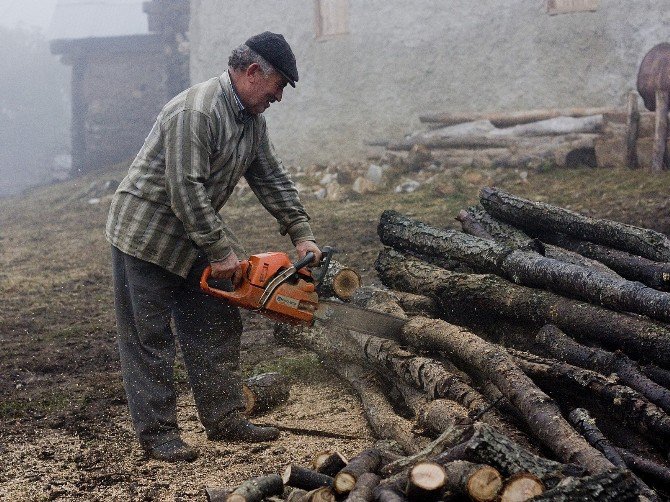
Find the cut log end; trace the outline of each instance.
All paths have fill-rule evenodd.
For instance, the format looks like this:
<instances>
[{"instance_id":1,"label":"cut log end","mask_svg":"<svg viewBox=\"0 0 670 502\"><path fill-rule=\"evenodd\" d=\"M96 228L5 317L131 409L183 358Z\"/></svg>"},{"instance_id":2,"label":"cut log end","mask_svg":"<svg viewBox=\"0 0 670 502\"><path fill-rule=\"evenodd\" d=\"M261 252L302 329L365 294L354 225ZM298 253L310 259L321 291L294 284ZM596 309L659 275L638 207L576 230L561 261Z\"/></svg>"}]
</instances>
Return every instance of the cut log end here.
<instances>
[{"instance_id":1,"label":"cut log end","mask_svg":"<svg viewBox=\"0 0 670 502\"><path fill-rule=\"evenodd\" d=\"M541 495L545 490L543 483L536 477L531 474L523 473L512 477L507 481L500 498L500 502L523 502L531 499L536 496Z\"/></svg>"},{"instance_id":2,"label":"cut log end","mask_svg":"<svg viewBox=\"0 0 670 502\"><path fill-rule=\"evenodd\" d=\"M356 290L361 287L361 279L359 274L353 269L345 268L338 273L333 279L333 283L332 287L335 294L339 299L346 301L352 298Z\"/></svg>"},{"instance_id":3,"label":"cut log end","mask_svg":"<svg viewBox=\"0 0 670 502\"><path fill-rule=\"evenodd\" d=\"M477 502L488 502L496 500L499 493L503 485L503 479L501 475L495 468L488 466L483 466L472 474L468 480L467 485L467 492L470 498Z\"/></svg>"},{"instance_id":4,"label":"cut log end","mask_svg":"<svg viewBox=\"0 0 670 502\"><path fill-rule=\"evenodd\" d=\"M356 478L352 474L344 472L341 472L336 475L333 487L338 494L346 494L350 492L354 487L356 482Z\"/></svg>"},{"instance_id":5,"label":"cut log end","mask_svg":"<svg viewBox=\"0 0 670 502\"><path fill-rule=\"evenodd\" d=\"M438 464L431 462L422 462L413 467L410 472L409 481L412 484L417 487L427 491L433 491L442 488L446 482L446 474L443 468Z\"/></svg>"}]
</instances>

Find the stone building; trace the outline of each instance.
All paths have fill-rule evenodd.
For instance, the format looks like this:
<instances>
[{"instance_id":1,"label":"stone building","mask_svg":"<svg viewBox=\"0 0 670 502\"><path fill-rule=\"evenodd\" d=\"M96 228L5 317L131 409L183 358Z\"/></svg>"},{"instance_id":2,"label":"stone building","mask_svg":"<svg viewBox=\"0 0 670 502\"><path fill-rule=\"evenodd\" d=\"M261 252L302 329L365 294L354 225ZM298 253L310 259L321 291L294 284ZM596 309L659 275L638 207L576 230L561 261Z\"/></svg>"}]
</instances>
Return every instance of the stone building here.
<instances>
[{"instance_id":1,"label":"stone building","mask_svg":"<svg viewBox=\"0 0 670 502\"><path fill-rule=\"evenodd\" d=\"M72 111L72 169L74 174L95 170L132 158L140 148L162 106L173 96L189 85L187 39L189 16L188 0L154 0L146 3L141 0L60 0L56 7L50 31L52 53L62 55L62 62L72 67L71 93Z\"/></svg>"},{"instance_id":2,"label":"stone building","mask_svg":"<svg viewBox=\"0 0 670 502\"><path fill-rule=\"evenodd\" d=\"M341 160L364 154L364 140L399 137L419 126L418 115L442 111L497 111L543 107L604 106L623 104L626 92L634 88L638 65L648 49L668 38L670 23L670 0L443 0L233 0L191 0L191 82L199 82L222 72L231 49L252 34L267 30L283 33L296 52L300 79L296 89L287 88L283 101L266 112L271 135L283 159L304 164L315 161Z\"/></svg>"}]
</instances>

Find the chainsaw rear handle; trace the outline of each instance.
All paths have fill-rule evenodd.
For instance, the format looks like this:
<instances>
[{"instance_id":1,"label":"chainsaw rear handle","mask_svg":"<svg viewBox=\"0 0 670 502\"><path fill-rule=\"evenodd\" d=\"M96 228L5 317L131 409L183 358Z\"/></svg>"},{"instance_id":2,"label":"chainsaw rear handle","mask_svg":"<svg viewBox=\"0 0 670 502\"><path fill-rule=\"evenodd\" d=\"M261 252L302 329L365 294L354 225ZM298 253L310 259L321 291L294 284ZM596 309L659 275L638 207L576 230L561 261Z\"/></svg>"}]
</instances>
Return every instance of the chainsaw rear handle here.
<instances>
[{"instance_id":1,"label":"chainsaw rear handle","mask_svg":"<svg viewBox=\"0 0 670 502\"><path fill-rule=\"evenodd\" d=\"M200 281L200 286L202 291L212 296L227 300L234 304L238 304L235 301L239 299L239 295L234 291L230 292L215 288L209 285L208 281L211 275L211 267L209 264L203 271ZM249 266L249 260L242 260L240 264L242 275L246 274Z\"/></svg>"}]
</instances>

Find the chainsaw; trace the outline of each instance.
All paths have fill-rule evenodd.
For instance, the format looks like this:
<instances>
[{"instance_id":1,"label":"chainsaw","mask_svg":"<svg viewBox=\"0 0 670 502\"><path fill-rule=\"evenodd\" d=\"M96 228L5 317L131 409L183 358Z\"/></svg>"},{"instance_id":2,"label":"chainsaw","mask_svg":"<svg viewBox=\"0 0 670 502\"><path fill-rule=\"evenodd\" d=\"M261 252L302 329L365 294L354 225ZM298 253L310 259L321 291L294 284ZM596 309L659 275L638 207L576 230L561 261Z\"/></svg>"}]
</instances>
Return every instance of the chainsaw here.
<instances>
[{"instance_id":1,"label":"chainsaw","mask_svg":"<svg viewBox=\"0 0 670 502\"><path fill-rule=\"evenodd\" d=\"M319 298L318 287L327 272L334 250L329 247L324 247L318 273L313 272L306 266L314 261L315 254L310 252L293 264L287 254L282 252L270 252L253 255L248 259L240 262L242 277L232 291L221 290L210 285L211 267L207 267L201 276L200 285L203 292L226 301L235 306L253 311L276 321L296 325L313 326L316 320L327 323L335 322L341 327L359 332L393 338L400 330L407 320L387 314L375 312L353 305Z\"/></svg>"}]
</instances>

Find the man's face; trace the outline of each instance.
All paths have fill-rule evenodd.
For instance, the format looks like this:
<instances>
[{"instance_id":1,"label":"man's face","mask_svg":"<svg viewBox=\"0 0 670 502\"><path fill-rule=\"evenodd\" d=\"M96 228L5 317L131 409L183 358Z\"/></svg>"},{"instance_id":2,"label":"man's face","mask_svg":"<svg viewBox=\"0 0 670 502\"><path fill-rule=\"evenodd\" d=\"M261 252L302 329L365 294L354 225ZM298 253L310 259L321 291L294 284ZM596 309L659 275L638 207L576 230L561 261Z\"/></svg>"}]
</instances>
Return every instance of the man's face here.
<instances>
[{"instance_id":1,"label":"man's face","mask_svg":"<svg viewBox=\"0 0 670 502\"><path fill-rule=\"evenodd\" d=\"M246 109L251 113L256 115L264 112L272 103L281 101L284 89L287 84L287 80L279 73L274 71L268 75L264 74L258 65L252 64L247 71L247 76L249 80L248 92L244 104Z\"/></svg>"}]
</instances>

